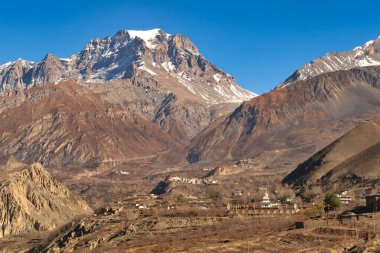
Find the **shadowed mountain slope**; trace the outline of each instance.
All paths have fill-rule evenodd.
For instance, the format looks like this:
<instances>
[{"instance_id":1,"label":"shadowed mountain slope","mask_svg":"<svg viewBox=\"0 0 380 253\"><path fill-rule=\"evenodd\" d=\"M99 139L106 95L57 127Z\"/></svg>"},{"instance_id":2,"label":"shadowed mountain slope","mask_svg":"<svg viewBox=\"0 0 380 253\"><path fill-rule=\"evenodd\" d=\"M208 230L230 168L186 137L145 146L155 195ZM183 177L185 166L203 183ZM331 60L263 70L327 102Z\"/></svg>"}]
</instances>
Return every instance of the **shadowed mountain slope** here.
<instances>
[{"instance_id":1,"label":"shadowed mountain slope","mask_svg":"<svg viewBox=\"0 0 380 253\"><path fill-rule=\"evenodd\" d=\"M290 185L299 187L300 186L318 184L329 190L333 190L349 188L355 185L362 184L364 179L369 180L378 180L380 176L380 171L377 169L380 164L380 117L376 117L371 120L366 121L336 140L326 147L315 154L307 160L299 165L297 168L284 178L283 182Z\"/></svg>"}]
</instances>

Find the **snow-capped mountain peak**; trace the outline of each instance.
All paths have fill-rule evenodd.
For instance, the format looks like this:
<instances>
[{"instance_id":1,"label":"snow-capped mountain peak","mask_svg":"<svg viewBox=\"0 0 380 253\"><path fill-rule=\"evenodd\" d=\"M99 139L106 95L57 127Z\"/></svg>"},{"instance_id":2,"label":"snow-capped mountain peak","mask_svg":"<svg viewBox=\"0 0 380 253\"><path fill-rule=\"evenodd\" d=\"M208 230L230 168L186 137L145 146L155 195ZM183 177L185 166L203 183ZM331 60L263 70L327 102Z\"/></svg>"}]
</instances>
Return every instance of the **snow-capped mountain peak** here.
<instances>
[{"instance_id":1,"label":"snow-capped mountain peak","mask_svg":"<svg viewBox=\"0 0 380 253\"><path fill-rule=\"evenodd\" d=\"M79 82L98 83L121 79L139 80L144 86L146 82L159 83L156 88L168 93L180 85L189 92L211 104L242 101L250 99L256 95L240 87L233 78L206 60L188 38L179 34L173 35L167 34L162 30L158 28L146 31L136 30L120 30L114 36L91 40L80 52L66 59L60 58L48 53L41 62L34 63L26 61L16 64L18 61L0 66L0 92L9 89L26 89L33 86L42 85L46 83L55 83L65 80L72 79Z\"/></svg>"},{"instance_id":2,"label":"snow-capped mountain peak","mask_svg":"<svg viewBox=\"0 0 380 253\"><path fill-rule=\"evenodd\" d=\"M370 40L361 46L355 47L352 51L340 53L334 52L325 55L310 62L302 67L296 71L282 83L275 88L282 88L295 82L301 80L306 80L318 75L329 72L332 72L342 70L346 70L358 67L375 66L380 64L380 36L374 40Z\"/></svg>"}]
</instances>

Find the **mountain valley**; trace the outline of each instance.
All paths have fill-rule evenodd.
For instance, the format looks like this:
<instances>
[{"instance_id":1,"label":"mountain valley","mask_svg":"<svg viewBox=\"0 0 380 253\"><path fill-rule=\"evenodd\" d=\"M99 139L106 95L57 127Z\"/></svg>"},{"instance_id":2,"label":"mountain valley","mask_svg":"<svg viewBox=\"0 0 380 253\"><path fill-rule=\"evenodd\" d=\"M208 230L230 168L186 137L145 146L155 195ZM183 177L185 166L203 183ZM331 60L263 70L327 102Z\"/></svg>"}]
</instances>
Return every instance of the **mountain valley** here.
<instances>
[{"instance_id":1,"label":"mountain valley","mask_svg":"<svg viewBox=\"0 0 380 253\"><path fill-rule=\"evenodd\" d=\"M305 65L269 92L258 95L239 86L233 77L209 62L186 36L179 34L171 35L158 28L146 31L122 30L110 37L92 40L78 53L66 59L49 54L38 63L21 59L0 66L0 162L3 173L0 177L0 223L3 229L0 241L0 252L120 252L202 252L207 251L224 252L254 250L258 252L294 252L295 248L313 251L330 249L340 253L347 248L373 247L366 239L372 237L371 222L380 216L363 214L354 236L341 241L342 233L353 233L353 225L332 219L335 231L326 230L319 206L324 192L348 192L355 197L355 206L365 206L365 199L360 190L366 189L366 194L376 193L380 183L377 168L379 164L380 84L380 38L375 39L349 52L328 54ZM304 197L310 188L318 188L318 196L312 200ZM297 222L305 222L304 230L295 229ZM353 206L346 205L344 211L352 210ZM268 237L272 243L264 245Z\"/></svg>"}]
</instances>

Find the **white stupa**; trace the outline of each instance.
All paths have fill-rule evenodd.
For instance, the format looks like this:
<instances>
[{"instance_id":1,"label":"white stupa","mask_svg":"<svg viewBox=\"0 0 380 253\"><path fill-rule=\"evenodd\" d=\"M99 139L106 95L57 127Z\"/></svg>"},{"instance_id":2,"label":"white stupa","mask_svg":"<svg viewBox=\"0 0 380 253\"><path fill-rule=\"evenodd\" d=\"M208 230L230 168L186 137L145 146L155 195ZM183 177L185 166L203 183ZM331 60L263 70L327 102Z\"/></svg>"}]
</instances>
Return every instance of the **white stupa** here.
<instances>
[{"instance_id":1,"label":"white stupa","mask_svg":"<svg viewBox=\"0 0 380 253\"><path fill-rule=\"evenodd\" d=\"M262 208L270 208L272 205L270 200L269 195L267 192L267 190L264 195L263 199L261 203Z\"/></svg>"}]
</instances>

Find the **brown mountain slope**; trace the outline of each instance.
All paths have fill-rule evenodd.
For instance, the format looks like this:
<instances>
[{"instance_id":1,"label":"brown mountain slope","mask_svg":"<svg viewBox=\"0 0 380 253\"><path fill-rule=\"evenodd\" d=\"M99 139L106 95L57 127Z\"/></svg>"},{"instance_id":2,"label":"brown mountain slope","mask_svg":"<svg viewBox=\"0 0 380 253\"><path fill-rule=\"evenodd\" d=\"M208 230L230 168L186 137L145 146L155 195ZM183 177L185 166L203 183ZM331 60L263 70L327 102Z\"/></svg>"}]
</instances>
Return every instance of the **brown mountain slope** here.
<instances>
[{"instance_id":1,"label":"brown mountain slope","mask_svg":"<svg viewBox=\"0 0 380 253\"><path fill-rule=\"evenodd\" d=\"M181 143L186 143L195 136L202 130L212 121L219 117L227 115L235 109L238 105L237 103L222 103L214 105L208 105L201 102L195 97L182 91L178 87L171 92L161 92L160 90L152 88L146 92L146 87L139 82L138 83L128 80L118 80L110 82L87 85L82 86L90 91L97 94L107 103L115 104L123 110L127 117L133 117L134 113L148 120L155 123L172 138ZM8 101L2 103L6 108L10 102Z\"/></svg>"},{"instance_id":2,"label":"brown mountain slope","mask_svg":"<svg viewBox=\"0 0 380 253\"><path fill-rule=\"evenodd\" d=\"M71 221L75 217L83 215L90 214L91 210L83 200L73 195L65 186L54 180L44 168L39 164L33 164L29 166L12 161L0 167L0 222L1 228L0 237L19 234L31 231L47 230L51 230Z\"/></svg>"},{"instance_id":3,"label":"brown mountain slope","mask_svg":"<svg viewBox=\"0 0 380 253\"><path fill-rule=\"evenodd\" d=\"M380 164L380 142L356 154L334 168L328 173L321 178L321 181L324 189L331 191L344 191L355 187L372 186L378 185L380 176L379 168Z\"/></svg>"},{"instance_id":4,"label":"brown mountain slope","mask_svg":"<svg viewBox=\"0 0 380 253\"><path fill-rule=\"evenodd\" d=\"M329 190L345 189L357 184L362 183L361 179L365 178L370 179L378 179L380 175L378 168L380 164L380 117L376 117L371 120L364 122L335 141L320 151L298 166L297 168L284 178L283 182L293 186L297 186L319 184Z\"/></svg>"},{"instance_id":5,"label":"brown mountain slope","mask_svg":"<svg viewBox=\"0 0 380 253\"><path fill-rule=\"evenodd\" d=\"M326 145L353 127L356 119L370 117L367 113L380 110L380 67L367 67L343 71L334 72L321 75L309 80L297 82L287 87L269 92L244 103L221 123L213 127L205 129L201 134L192 140L192 144L187 157L187 161L194 162L202 160L235 159L251 156L266 150L276 150L294 148L311 148L304 155Z\"/></svg>"},{"instance_id":6,"label":"brown mountain slope","mask_svg":"<svg viewBox=\"0 0 380 253\"><path fill-rule=\"evenodd\" d=\"M112 104L106 101L92 91L73 82L64 82L57 85L47 85L30 89L16 97L11 94L9 99L18 101L5 110L1 111L0 116L2 123L0 127L0 145L2 158L13 156L24 162L40 162L48 166L71 165L82 165L93 166L100 163L117 161L121 162L134 157L155 155L177 145L174 140L154 123L132 112L127 111L117 104Z\"/></svg>"}]
</instances>

